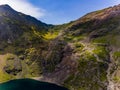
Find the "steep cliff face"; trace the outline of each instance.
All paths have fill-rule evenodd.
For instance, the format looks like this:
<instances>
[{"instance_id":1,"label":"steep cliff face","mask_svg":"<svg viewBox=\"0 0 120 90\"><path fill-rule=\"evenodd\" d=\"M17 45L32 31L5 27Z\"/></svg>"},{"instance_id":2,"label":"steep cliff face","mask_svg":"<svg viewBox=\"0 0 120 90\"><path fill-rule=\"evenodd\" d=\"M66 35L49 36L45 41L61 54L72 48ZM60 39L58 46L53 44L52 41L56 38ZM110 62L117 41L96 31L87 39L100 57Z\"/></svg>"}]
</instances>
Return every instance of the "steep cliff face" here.
<instances>
[{"instance_id":1,"label":"steep cliff face","mask_svg":"<svg viewBox=\"0 0 120 90\"><path fill-rule=\"evenodd\" d=\"M65 86L71 90L119 90L120 80L120 74L119 76L120 68L119 62L120 56L120 17L120 5L119 5L101 10L90 13L75 21L69 22L71 23L56 26L52 25L48 25L41 22L32 17L17 12L7 5L2 5L4 6L0 6L0 41L1 39L0 48L0 82L6 81L11 79L20 78L34 78L40 80L54 83Z\"/></svg>"}]
</instances>

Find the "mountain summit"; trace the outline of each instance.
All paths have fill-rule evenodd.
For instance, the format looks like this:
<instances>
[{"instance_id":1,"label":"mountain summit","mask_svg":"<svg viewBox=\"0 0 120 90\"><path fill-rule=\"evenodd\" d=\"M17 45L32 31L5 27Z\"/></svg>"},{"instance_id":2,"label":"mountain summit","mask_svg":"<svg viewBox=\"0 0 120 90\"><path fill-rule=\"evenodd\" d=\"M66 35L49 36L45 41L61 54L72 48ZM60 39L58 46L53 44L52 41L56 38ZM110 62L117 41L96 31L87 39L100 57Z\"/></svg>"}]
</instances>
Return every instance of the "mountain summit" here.
<instances>
[{"instance_id":1,"label":"mountain summit","mask_svg":"<svg viewBox=\"0 0 120 90\"><path fill-rule=\"evenodd\" d=\"M46 32L48 25L44 23L43 23L32 17L21 13L14 10L8 5L1 5L0 8L0 41L3 40L9 40L7 39L12 40L19 38L21 34L22 35L25 31L32 31L30 30L34 27L36 30L40 31L45 30Z\"/></svg>"},{"instance_id":2,"label":"mountain summit","mask_svg":"<svg viewBox=\"0 0 120 90\"><path fill-rule=\"evenodd\" d=\"M14 10L7 5L2 5L0 8L0 82L2 82L13 79L28 78L33 78L41 81L45 81L54 83L66 87L71 90L119 90L120 82L120 24L120 5L89 13L79 19L66 24L60 25L48 25L30 16L21 13Z\"/></svg>"},{"instance_id":3,"label":"mountain summit","mask_svg":"<svg viewBox=\"0 0 120 90\"><path fill-rule=\"evenodd\" d=\"M5 9L11 10L9 9L13 10L9 5L5 4L6 5L0 5L0 9L2 9L7 10Z\"/></svg>"}]
</instances>

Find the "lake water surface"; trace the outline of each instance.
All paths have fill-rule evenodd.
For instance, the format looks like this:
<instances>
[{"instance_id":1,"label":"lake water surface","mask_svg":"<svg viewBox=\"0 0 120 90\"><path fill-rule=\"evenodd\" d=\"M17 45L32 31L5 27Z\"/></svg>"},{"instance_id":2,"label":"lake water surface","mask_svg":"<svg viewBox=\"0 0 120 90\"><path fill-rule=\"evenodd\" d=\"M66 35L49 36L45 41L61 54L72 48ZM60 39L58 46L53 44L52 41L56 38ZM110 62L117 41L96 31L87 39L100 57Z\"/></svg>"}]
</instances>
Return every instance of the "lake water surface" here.
<instances>
[{"instance_id":1,"label":"lake water surface","mask_svg":"<svg viewBox=\"0 0 120 90\"><path fill-rule=\"evenodd\" d=\"M7 83L0 84L0 90L69 90L63 87L57 86L57 85L44 82L40 82L35 80L29 79L17 79L19 80L14 80L6 82Z\"/></svg>"}]
</instances>

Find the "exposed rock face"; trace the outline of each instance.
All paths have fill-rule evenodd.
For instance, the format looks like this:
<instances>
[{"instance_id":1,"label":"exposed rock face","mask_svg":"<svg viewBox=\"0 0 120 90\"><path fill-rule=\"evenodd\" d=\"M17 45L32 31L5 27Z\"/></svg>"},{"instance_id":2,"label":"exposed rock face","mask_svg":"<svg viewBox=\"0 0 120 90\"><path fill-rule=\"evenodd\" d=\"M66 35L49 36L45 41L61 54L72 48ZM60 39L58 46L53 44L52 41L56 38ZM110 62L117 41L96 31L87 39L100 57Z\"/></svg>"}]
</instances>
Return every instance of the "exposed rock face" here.
<instances>
[{"instance_id":1,"label":"exposed rock face","mask_svg":"<svg viewBox=\"0 0 120 90\"><path fill-rule=\"evenodd\" d=\"M54 83L65 86L71 90L119 90L120 82L120 43L120 5L108 8L90 13L75 21L66 24L54 26L45 24L31 17L15 11L7 5L3 6L0 6L0 41L1 39L0 48L0 82L1 82L16 78L34 78L40 80Z\"/></svg>"},{"instance_id":2,"label":"exposed rock face","mask_svg":"<svg viewBox=\"0 0 120 90\"><path fill-rule=\"evenodd\" d=\"M76 59L77 58L73 55L72 54L73 49L69 46L71 45L67 45L63 48L63 52L60 59L61 61L55 65L53 66L55 66L53 71L50 73L45 73L42 79L41 77L40 80L45 81L46 81L59 84L59 85L64 84L63 82L68 78L70 74L73 74L77 72L77 67L78 67ZM60 57L58 56L58 57L51 60L57 59L54 61L60 60L56 58ZM61 55L59 54L55 53L58 55ZM54 52L53 49L52 51ZM57 47L58 49L58 46ZM50 69L50 66L49 67Z\"/></svg>"},{"instance_id":3,"label":"exposed rock face","mask_svg":"<svg viewBox=\"0 0 120 90\"><path fill-rule=\"evenodd\" d=\"M7 59L6 64L4 68L5 72L9 73L7 74L18 75L16 74L22 71L22 65L20 61L17 57L10 55Z\"/></svg>"}]
</instances>

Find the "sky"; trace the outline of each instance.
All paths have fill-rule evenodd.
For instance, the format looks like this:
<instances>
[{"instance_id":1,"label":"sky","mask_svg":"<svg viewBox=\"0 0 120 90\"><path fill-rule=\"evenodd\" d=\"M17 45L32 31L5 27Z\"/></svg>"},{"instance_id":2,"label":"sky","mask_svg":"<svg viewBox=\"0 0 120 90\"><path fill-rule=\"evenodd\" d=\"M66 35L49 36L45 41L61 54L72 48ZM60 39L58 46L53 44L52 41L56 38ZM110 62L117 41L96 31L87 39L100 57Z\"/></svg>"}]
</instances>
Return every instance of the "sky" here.
<instances>
[{"instance_id":1,"label":"sky","mask_svg":"<svg viewBox=\"0 0 120 90\"><path fill-rule=\"evenodd\" d=\"M34 17L43 22L50 24L61 24L69 22L77 19L81 17L90 12L106 8L112 6L120 4L120 0L0 0L0 5L5 4L7 4L11 6L11 7L17 11L24 13L28 15L30 15Z\"/></svg>"}]
</instances>

